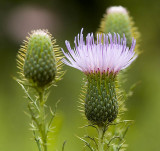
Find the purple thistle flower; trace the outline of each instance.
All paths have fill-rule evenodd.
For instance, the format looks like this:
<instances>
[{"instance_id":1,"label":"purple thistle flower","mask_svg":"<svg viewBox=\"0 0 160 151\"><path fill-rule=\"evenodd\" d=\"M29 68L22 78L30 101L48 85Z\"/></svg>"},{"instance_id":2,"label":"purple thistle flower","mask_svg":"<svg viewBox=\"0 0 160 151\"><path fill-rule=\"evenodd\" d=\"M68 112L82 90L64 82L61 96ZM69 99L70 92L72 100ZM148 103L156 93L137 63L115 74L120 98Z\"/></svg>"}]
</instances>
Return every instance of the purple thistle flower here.
<instances>
[{"instance_id":1,"label":"purple thistle flower","mask_svg":"<svg viewBox=\"0 0 160 151\"><path fill-rule=\"evenodd\" d=\"M73 50L70 46L70 43L67 41L65 41L67 49L68 49L69 53L64 52L63 48L62 50L63 52L66 57L66 60L65 57L62 61L67 65L75 68L80 70L86 74L91 73L100 72L101 74L104 73L108 73L108 74L112 73L115 75L121 70L125 69L126 68L136 59L137 55L135 55L134 48L135 48L136 40L133 38L131 47L130 48L126 46L126 41L125 34L121 39L119 34L114 33L113 37L110 33L108 34L97 34L97 40L95 43L93 33L89 33L86 37L86 42L84 41L83 36L83 27L80 34L74 39L75 47Z\"/></svg>"}]
</instances>

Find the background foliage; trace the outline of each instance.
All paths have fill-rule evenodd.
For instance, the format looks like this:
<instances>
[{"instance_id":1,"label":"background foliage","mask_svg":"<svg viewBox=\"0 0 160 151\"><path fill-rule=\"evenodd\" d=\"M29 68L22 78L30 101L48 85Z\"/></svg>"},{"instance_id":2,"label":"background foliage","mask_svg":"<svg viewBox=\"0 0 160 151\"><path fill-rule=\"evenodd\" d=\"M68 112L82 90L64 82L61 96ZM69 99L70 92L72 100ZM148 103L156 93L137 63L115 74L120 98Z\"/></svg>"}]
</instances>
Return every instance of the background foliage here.
<instances>
[{"instance_id":1,"label":"background foliage","mask_svg":"<svg viewBox=\"0 0 160 151\"><path fill-rule=\"evenodd\" d=\"M13 74L15 76L17 71L16 64L16 55L22 41L30 30L40 28L47 28L57 40L57 44L58 44L65 49L64 41L67 39L73 44L74 36L78 34L83 26L85 35L88 32L96 32L103 14L106 10L107 7L114 5L121 5L128 8L130 14L133 18L141 33L141 48L143 52L129 70L128 79L126 83L127 89L132 84L138 81L142 82L137 86L132 97L127 102L128 111L127 114L126 119L133 119L136 121L134 126L131 127L127 135L128 150L131 151L152 151L150 150L158 151L160 147L159 141L160 133L159 129L160 125L159 114L160 116L160 92L159 94L160 86L160 51L159 46L160 22L159 18L160 10L160 1L158 0L152 1L140 0L54 0L50 1L34 0L30 0L26 1L22 0L1 0L0 3L0 73L0 151L21 151L36 150L36 145L32 140L32 134L29 130L29 118L25 115L23 111L27 111L26 100L23 91L17 83L12 78ZM61 101L58 107L58 117L55 121L57 128L56 136L49 148L55 147L60 150L64 140L67 140L66 151L83 151L82 145L84 144L75 136L83 136L84 129L79 128L86 122L81 116L77 109L78 103L78 99L81 87L83 75L80 71L69 68L65 66L66 73L62 81L59 82L57 87L52 88L48 103L53 107L59 98Z\"/></svg>"}]
</instances>

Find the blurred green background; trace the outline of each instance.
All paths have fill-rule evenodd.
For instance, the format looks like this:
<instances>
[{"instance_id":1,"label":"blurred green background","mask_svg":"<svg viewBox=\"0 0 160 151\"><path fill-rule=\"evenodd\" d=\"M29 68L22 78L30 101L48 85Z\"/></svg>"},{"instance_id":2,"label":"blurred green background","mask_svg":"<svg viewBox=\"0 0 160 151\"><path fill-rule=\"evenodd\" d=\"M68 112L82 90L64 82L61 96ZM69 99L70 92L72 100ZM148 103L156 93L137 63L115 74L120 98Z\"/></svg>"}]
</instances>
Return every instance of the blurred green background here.
<instances>
[{"instance_id":1,"label":"blurred green background","mask_svg":"<svg viewBox=\"0 0 160 151\"><path fill-rule=\"evenodd\" d=\"M27 109L27 100L23 97L24 94L20 87L11 77L17 75L16 60L17 52L26 36L32 29L47 28L57 40L57 44L66 49L64 42L67 38L73 45L74 36L78 34L83 26L85 35L88 32L95 32L99 26L101 18L105 12L107 7L115 5L121 5L127 8L129 11L141 33L141 48L143 52L136 61L128 73L128 80L126 84L126 88L137 81L141 81L141 84L137 86L132 97L126 103L128 110L126 119L133 119L137 122L129 130L127 135L128 151L160 151L160 145L160 75L160 21L159 17L160 13L160 1L156 0L152 1L148 0L54 0L50 1L34 0L15 0L11 1L7 0L1 0L0 3L0 151L37 151L36 145L32 140L32 135L29 124L30 120L24 113ZM53 141L56 148L60 150L64 140L67 140L66 151L83 151L83 144L76 136L83 136L84 130L80 128L86 121L81 117L80 113L77 109L79 96L82 83L83 74L79 71L65 66L63 70L67 70L63 80L58 83L58 86L51 89L51 94L48 101L48 104L53 107L59 98L61 101L58 107L57 130L60 131L54 135L56 135ZM52 144L50 148L54 147Z\"/></svg>"}]
</instances>

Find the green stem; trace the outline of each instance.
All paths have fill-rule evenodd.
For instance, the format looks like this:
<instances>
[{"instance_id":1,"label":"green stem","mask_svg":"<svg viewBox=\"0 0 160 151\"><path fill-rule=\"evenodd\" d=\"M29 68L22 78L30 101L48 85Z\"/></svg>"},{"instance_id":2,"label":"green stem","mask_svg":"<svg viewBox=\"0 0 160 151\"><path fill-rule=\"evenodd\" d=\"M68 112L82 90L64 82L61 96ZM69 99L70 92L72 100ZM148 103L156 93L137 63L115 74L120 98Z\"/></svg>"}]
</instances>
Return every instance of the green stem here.
<instances>
[{"instance_id":1,"label":"green stem","mask_svg":"<svg viewBox=\"0 0 160 151\"><path fill-rule=\"evenodd\" d=\"M99 125L98 130L98 151L104 151L104 136L105 132L104 127L100 127Z\"/></svg>"},{"instance_id":2,"label":"green stem","mask_svg":"<svg viewBox=\"0 0 160 151\"><path fill-rule=\"evenodd\" d=\"M39 140L40 139L35 138L35 140L37 144L39 151L42 151L41 146Z\"/></svg>"},{"instance_id":3,"label":"green stem","mask_svg":"<svg viewBox=\"0 0 160 151\"><path fill-rule=\"evenodd\" d=\"M42 88L39 92L39 96L40 106L40 111L41 123L41 127L40 134L41 132L42 142L43 150L46 151L47 151L47 134L46 130L45 115L45 106L44 95L44 91Z\"/></svg>"}]
</instances>

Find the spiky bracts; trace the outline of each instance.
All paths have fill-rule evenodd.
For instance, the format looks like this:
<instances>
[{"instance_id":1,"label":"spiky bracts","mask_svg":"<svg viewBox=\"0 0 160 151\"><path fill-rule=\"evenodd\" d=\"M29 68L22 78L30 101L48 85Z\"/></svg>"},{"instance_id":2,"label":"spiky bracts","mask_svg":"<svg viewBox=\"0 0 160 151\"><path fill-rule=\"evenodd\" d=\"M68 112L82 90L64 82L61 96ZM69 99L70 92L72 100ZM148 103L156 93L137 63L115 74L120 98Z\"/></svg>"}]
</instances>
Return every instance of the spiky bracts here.
<instances>
[{"instance_id":1,"label":"spiky bracts","mask_svg":"<svg viewBox=\"0 0 160 151\"><path fill-rule=\"evenodd\" d=\"M21 79L23 79L23 81L27 82L34 86L39 87L44 87L51 84L56 80L60 78L62 73L61 68L62 63L61 62L62 56L60 51L58 45L55 44L56 40L52 38L52 35L46 30L33 30L29 36L25 42L24 40L24 44L19 51L18 56L17 63L18 61L18 67L20 70Z\"/></svg>"},{"instance_id":2,"label":"spiky bracts","mask_svg":"<svg viewBox=\"0 0 160 151\"><path fill-rule=\"evenodd\" d=\"M85 101L85 114L88 120L92 122L92 124L98 125L99 126L103 126L111 122L115 119L116 119L118 112L118 105L115 87L115 77L113 74L109 74L105 73L101 74L100 72L98 73L93 73L89 75L87 75L87 91Z\"/></svg>"},{"instance_id":3,"label":"spiky bracts","mask_svg":"<svg viewBox=\"0 0 160 151\"><path fill-rule=\"evenodd\" d=\"M102 19L100 23L100 28L98 29L98 33L111 33L113 35L114 33L118 33L120 36L124 36L122 35L125 34L127 41L127 46L130 47L132 42L132 38L133 36L135 40L136 38L137 43L139 43L139 39L140 35L137 29L134 24L135 24L132 18L133 17L130 17L129 13L126 8L125 8L121 6L114 6L109 8L108 8ZM139 48L139 44L136 44L135 51L138 55L140 53Z\"/></svg>"}]
</instances>

